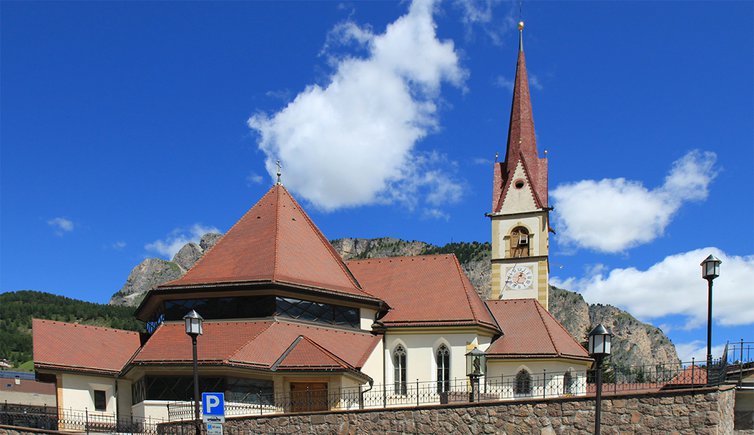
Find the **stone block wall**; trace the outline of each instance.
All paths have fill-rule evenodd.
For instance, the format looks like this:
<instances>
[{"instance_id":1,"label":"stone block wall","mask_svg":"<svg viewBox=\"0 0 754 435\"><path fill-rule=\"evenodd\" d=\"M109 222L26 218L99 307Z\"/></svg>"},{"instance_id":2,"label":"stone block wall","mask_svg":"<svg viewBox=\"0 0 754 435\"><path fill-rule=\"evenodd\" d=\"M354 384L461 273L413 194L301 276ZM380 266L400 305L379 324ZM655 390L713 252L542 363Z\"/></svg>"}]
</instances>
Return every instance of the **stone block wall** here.
<instances>
[{"instance_id":1,"label":"stone block wall","mask_svg":"<svg viewBox=\"0 0 754 435\"><path fill-rule=\"evenodd\" d=\"M593 398L570 398L509 402L430 406L408 408L297 414L272 417L227 418L224 428L224 435L251 434L362 434L366 433L395 434L574 434L592 433L594 427L594 413L595 403ZM691 391L674 391L603 397L602 421L602 434L632 434L636 433L679 434L733 434L734 388L704 388ZM192 433L192 427L177 424L166 424L161 427L161 432L171 434Z\"/></svg>"}]
</instances>

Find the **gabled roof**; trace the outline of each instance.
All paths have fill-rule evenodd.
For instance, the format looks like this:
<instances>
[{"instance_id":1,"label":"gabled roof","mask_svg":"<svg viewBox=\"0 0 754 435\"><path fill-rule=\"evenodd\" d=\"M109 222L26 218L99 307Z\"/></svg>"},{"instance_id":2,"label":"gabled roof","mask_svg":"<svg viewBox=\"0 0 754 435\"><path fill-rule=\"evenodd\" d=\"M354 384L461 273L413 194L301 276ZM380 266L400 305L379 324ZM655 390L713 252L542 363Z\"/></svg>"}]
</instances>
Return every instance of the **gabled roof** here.
<instances>
[{"instance_id":1,"label":"gabled roof","mask_svg":"<svg viewBox=\"0 0 754 435\"><path fill-rule=\"evenodd\" d=\"M33 355L36 369L43 368L97 373L114 375L120 372L141 345L140 336L138 332L46 320L32 319L33 343Z\"/></svg>"},{"instance_id":2,"label":"gabled roof","mask_svg":"<svg viewBox=\"0 0 754 435\"><path fill-rule=\"evenodd\" d=\"M200 364L216 364L252 367L269 370L286 369L355 369L362 367L381 338L367 332L350 331L278 321L220 321L210 320L203 323L203 335L198 338L198 360ZM189 337L185 334L183 323L171 323L161 324L133 360L132 364L189 364L193 360Z\"/></svg>"},{"instance_id":3,"label":"gabled roof","mask_svg":"<svg viewBox=\"0 0 754 435\"><path fill-rule=\"evenodd\" d=\"M276 362L271 367L276 370L326 370L349 369L355 369L354 367L330 352L307 337L303 336L299 336Z\"/></svg>"},{"instance_id":4,"label":"gabled roof","mask_svg":"<svg viewBox=\"0 0 754 435\"><path fill-rule=\"evenodd\" d=\"M375 299L363 290L344 264L341 258L296 201L282 185L275 185L181 278L158 286L157 291L181 287L214 286L229 284L267 282L303 286L341 295L347 295L370 299Z\"/></svg>"},{"instance_id":5,"label":"gabled roof","mask_svg":"<svg viewBox=\"0 0 754 435\"><path fill-rule=\"evenodd\" d=\"M516 300L507 300L487 301L487 305L503 331L504 335L493 342L485 353L490 359L503 358L565 358L590 360L589 354L536 299L520 299Z\"/></svg>"},{"instance_id":6,"label":"gabled roof","mask_svg":"<svg viewBox=\"0 0 754 435\"><path fill-rule=\"evenodd\" d=\"M547 158L538 158L536 139L526 65L521 33L510 117L505 159L502 163L495 162L493 184L493 200L492 209L493 213L499 213L512 182L513 175L519 162L523 163L528 182L532 189L535 203L538 208L547 208L548 201Z\"/></svg>"},{"instance_id":7,"label":"gabled roof","mask_svg":"<svg viewBox=\"0 0 754 435\"><path fill-rule=\"evenodd\" d=\"M462 269L456 257L451 254L384 258L353 261L348 262L348 266L356 277L377 296L387 302L391 309L380 321L386 326L483 326L499 332L497 325Z\"/></svg>"}]
</instances>

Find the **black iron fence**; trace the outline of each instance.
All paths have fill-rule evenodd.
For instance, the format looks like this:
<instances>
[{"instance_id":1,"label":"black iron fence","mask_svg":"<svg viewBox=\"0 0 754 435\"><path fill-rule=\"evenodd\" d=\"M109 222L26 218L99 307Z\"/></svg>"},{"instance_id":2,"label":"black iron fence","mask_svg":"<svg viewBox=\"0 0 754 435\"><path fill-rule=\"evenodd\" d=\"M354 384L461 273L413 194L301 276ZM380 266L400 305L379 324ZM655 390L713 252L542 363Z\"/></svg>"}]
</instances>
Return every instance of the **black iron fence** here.
<instances>
[{"instance_id":1,"label":"black iron fence","mask_svg":"<svg viewBox=\"0 0 754 435\"><path fill-rule=\"evenodd\" d=\"M572 370L565 372L540 371L522 371L514 375L510 374L482 377L473 395L470 381L466 378L449 380L444 382L415 380L408 382L357 388L340 388L336 390L314 389L304 391L248 394L245 402L225 402L225 415L231 417L318 411L400 407L480 401L494 401L539 398L572 397L595 395L595 370ZM724 382L727 365L725 358L718 358L707 368L706 361L632 366L626 367L603 364L603 394L637 393L656 391L663 389L691 388L709 385L717 385ZM168 421L193 420L193 402L186 401L168 403Z\"/></svg>"},{"instance_id":2,"label":"black iron fence","mask_svg":"<svg viewBox=\"0 0 754 435\"><path fill-rule=\"evenodd\" d=\"M33 406L3 403L0 407L0 424L13 426L52 430L80 432L126 433L157 434L157 424L164 422L158 419L135 417L120 417L115 414L92 411L87 409L81 410L68 409L44 406Z\"/></svg>"}]
</instances>

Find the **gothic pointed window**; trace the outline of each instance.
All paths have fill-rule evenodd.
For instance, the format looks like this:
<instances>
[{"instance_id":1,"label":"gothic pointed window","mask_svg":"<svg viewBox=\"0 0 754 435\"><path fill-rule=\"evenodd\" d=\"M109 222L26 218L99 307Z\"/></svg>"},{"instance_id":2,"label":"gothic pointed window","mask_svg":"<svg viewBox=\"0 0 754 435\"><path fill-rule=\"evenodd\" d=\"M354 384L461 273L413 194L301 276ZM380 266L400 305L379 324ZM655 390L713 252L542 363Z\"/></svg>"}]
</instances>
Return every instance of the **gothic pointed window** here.
<instances>
[{"instance_id":1,"label":"gothic pointed window","mask_svg":"<svg viewBox=\"0 0 754 435\"><path fill-rule=\"evenodd\" d=\"M437 392L440 393L449 391L450 385L450 353L448 348L443 344L438 349L436 353L437 373Z\"/></svg>"},{"instance_id":2,"label":"gothic pointed window","mask_svg":"<svg viewBox=\"0 0 754 435\"><path fill-rule=\"evenodd\" d=\"M394 373L394 390L395 394L407 395L407 384L406 363L407 357L405 348L401 345L398 345L393 353Z\"/></svg>"},{"instance_id":3,"label":"gothic pointed window","mask_svg":"<svg viewBox=\"0 0 754 435\"><path fill-rule=\"evenodd\" d=\"M511 258L524 257L528 257L530 253L529 245L530 241L529 231L525 228L520 226L514 228L511 232L509 238L509 249Z\"/></svg>"},{"instance_id":4,"label":"gothic pointed window","mask_svg":"<svg viewBox=\"0 0 754 435\"><path fill-rule=\"evenodd\" d=\"M573 379L572 375L570 371L569 371L564 374L563 381L563 394L572 394L573 392Z\"/></svg>"},{"instance_id":5,"label":"gothic pointed window","mask_svg":"<svg viewBox=\"0 0 754 435\"><path fill-rule=\"evenodd\" d=\"M527 370L523 369L517 373L515 380L514 394L518 396L527 396L532 394L532 383L531 376Z\"/></svg>"}]
</instances>

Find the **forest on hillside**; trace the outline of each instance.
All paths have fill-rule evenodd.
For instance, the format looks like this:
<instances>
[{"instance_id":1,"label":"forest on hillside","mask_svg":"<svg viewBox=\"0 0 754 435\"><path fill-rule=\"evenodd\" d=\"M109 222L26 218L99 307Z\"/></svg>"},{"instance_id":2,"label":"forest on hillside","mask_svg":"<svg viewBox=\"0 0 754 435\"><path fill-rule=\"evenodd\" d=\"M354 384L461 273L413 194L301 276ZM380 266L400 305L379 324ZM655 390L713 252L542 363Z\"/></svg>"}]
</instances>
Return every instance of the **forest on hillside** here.
<instances>
[{"instance_id":1,"label":"forest on hillside","mask_svg":"<svg viewBox=\"0 0 754 435\"><path fill-rule=\"evenodd\" d=\"M8 359L16 368L32 359L31 318L35 318L77 323L138 331L143 331L143 323L133 317L133 307L126 307L91 303L43 292L26 290L0 294L0 359ZM27 363L23 368L29 368Z\"/></svg>"}]
</instances>

